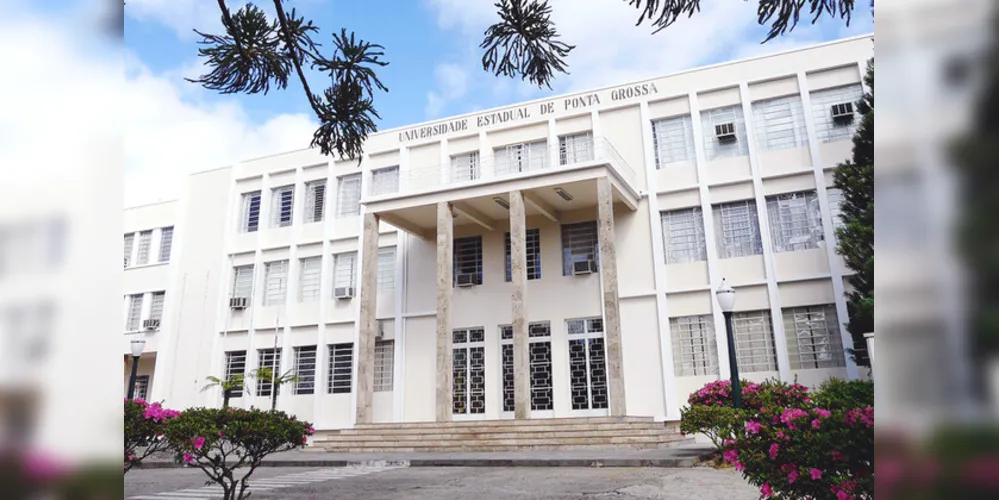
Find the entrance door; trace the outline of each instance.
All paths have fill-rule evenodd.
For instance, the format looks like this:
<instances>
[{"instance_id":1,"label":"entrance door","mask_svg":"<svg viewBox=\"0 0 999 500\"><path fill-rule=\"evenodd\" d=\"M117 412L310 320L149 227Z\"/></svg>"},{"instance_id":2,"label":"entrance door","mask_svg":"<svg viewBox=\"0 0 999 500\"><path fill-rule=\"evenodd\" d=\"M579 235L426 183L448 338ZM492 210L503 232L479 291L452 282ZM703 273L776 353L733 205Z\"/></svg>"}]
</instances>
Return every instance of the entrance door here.
<instances>
[{"instance_id":1,"label":"entrance door","mask_svg":"<svg viewBox=\"0 0 999 500\"><path fill-rule=\"evenodd\" d=\"M567 321L571 394L571 406L574 413L581 416L598 415L608 415L608 392L607 387L605 349L602 319L593 317L592 319L576 319Z\"/></svg>"},{"instance_id":2,"label":"entrance door","mask_svg":"<svg viewBox=\"0 0 999 500\"><path fill-rule=\"evenodd\" d=\"M554 417L552 371L551 329L549 322L539 322L528 325L529 340L530 384L532 418L550 418ZM503 400L503 417L512 418L515 407L513 336L512 326L506 325L500 327L502 362Z\"/></svg>"},{"instance_id":3,"label":"entrance door","mask_svg":"<svg viewBox=\"0 0 999 500\"><path fill-rule=\"evenodd\" d=\"M485 368L484 329L480 328L453 330L453 414L456 419L468 418L472 419L481 418L485 412Z\"/></svg>"}]
</instances>

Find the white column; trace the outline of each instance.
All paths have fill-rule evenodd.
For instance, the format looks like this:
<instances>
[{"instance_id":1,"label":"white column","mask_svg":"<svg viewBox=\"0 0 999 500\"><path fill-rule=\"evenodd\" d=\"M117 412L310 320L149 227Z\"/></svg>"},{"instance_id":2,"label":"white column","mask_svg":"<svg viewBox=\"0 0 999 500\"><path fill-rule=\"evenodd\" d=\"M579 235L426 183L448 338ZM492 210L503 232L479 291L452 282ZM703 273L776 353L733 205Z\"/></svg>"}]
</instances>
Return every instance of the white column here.
<instances>
[{"instance_id":1,"label":"white column","mask_svg":"<svg viewBox=\"0 0 999 500\"><path fill-rule=\"evenodd\" d=\"M487 179L495 177L495 164L494 153L488 139L488 134L484 131L479 131L479 159L480 179Z\"/></svg>"},{"instance_id":2,"label":"white column","mask_svg":"<svg viewBox=\"0 0 999 500\"><path fill-rule=\"evenodd\" d=\"M606 365L608 384L610 416L624 416L627 410L626 403L625 384L623 372L623 350L621 329L616 255L613 201L613 188L608 177L599 177L597 181L597 204L598 212L597 223L600 263L600 271L603 285L602 300L604 312L604 326Z\"/></svg>"},{"instance_id":3,"label":"white column","mask_svg":"<svg viewBox=\"0 0 999 500\"><path fill-rule=\"evenodd\" d=\"M820 208L824 239L824 244L831 276L834 297L846 364L847 375L851 380L857 378L857 367L851 356L846 355L847 350L854 348L853 338L846 328L849 318L846 304L845 289L843 281L843 270L840 264L840 260L836 253L836 242L826 182L824 162L821 156L821 151L812 111L807 75L803 72L799 72L797 76L804 112L804 117L813 167L815 185Z\"/></svg>"},{"instance_id":4,"label":"white column","mask_svg":"<svg viewBox=\"0 0 999 500\"><path fill-rule=\"evenodd\" d=\"M781 380L787 382L791 381L787 344L784 328L774 267L773 252L766 206L766 202L763 190L759 157L760 152L757 147L748 83L740 83L740 94L746 126L749 155L763 252L774 339L777 355L778 368ZM719 286L713 283L713 287Z\"/></svg>"},{"instance_id":5,"label":"white column","mask_svg":"<svg viewBox=\"0 0 999 500\"><path fill-rule=\"evenodd\" d=\"M530 362L528 328L526 313L527 289L526 221L526 213L523 196L520 191L511 191L509 195L510 244L511 242L512 321L514 357L515 419L529 419L531 412L530 377Z\"/></svg>"},{"instance_id":6,"label":"white column","mask_svg":"<svg viewBox=\"0 0 999 500\"><path fill-rule=\"evenodd\" d=\"M372 213L368 213L364 211L360 250L360 268L359 291L360 307L358 323L358 343L355 348L356 355L356 424L367 424L373 422L373 401L375 350L375 339L377 328L376 312L377 308L377 281L379 226L378 216Z\"/></svg>"},{"instance_id":7,"label":"white column","mask_svg":"<svg viewBox=\"0 0 999 500\"><path fill-rule=\"evenodd\" d=\"M438 202L437 207L437 267L436 271L437 293L436 368L436 421L441 422L451 421L453 412L452 403L452 370L453 362L451 316L451 301L453 293L453 219L451 205L446 202Z\"/></svg>"}]
</instances>

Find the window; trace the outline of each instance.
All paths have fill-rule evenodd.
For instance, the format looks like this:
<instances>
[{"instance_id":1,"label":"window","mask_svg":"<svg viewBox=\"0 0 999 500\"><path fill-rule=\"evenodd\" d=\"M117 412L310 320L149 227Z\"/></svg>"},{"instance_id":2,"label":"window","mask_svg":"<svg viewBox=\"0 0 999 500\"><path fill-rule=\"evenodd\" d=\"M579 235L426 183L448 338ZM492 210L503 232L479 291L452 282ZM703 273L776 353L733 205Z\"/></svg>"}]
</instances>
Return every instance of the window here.
<instances>
[{"instance_id":1,"label":"window","mask_svg":"<svg viewBox=\"0 0 999 500\"><path fill-rule=\"evenodd\" d=\"M128 310L126 324L126 331L137 331L140 329L142 308L144 294L134 294L129 296Z\"/></svg>"},{"instance_id":2,"label":"window","mask_svg":"<svg viewBox=\"0 0 999 500\"><path fill-rule=\"evenodd\" d=\"M719 375L715 331L714 333L712 316L706 315L670 318L675 376L684 376Z\"/></svg>"},{"instance_id":3,"label":"window","mask_svg":"<svg viewBox=\"0 0 999 500\"><path fill-rule=\"evenodd\" d=\"M841 207L845 200L842 190L837 188L827 188L827 195L828 201L830 208L830 212L831 218L834 228L838 228L845 227L841 217L842 215L842 211Z\"/></svg>"},{"instance_id":4,"label":"window","mask_svg":"<svg viewBox=\"0 0 999 500\"><path fill-rule=\"evenodd\" d=\"M393 166L372 171L372 178L371 195L377 195L396 193L399 191L399 166Z\"/></svg>"},{"instance_id":5,"label":"window","mask_svg":"<svg viewBox=\"0 0 999 500\"><path fill-rule=\"evenodd\" d=\"M751 200L715 205L712 207L715 224L715 236L718 248L719 258L730 258L762 254L762 245L755 201Z\"/></svg>"},{"instance_id":6,"label":"window","mask_svg":"<svg viewBox=\"0 0 999 500\"><path fill-rule=\"evenodd\" d=\"M538 322L528 324L530 371L531 410L553 410L552 364L551 343L551 330L549 322ZM513 333L511 325L500 325L503 412L511 412L515 410L513 346Z\"/></svg>"},{"instance_id":7,"label":"window","mask_svg":"<svg viewBox=\"0 0 999 500\"><path fill-rule=\"evenodd\" d=\"M374 388L374 392L393 391L394 356L394 340L385 340L383 341L376 341L375 347Z\"/></svg>"},{"instance_id":8,"label":"window","mask_svg":"<svg viewBox=\"0 0 999 500\"><path fill-rule=\"evenodd\" d=\"M527 276L528 280L535 280L541 278L540 239L540 229L526 229L526 244ZM505 235L505 279L508 283L512 281L511 268L512 261L511 254L511 238L508 231Z\"/></svg>"},{"instance_id":9,"label":"window","mask_svg":"<svg viewBox=\"0 0 999 500\"><path fill-rule=\"evenodd\" d=\"M477 151L451 157L451 182L460 182L478 179L480 175L479 166L479 154Z\"/></svg>"},{"instance_id":10,"label":"window","mask_svg":"<svg viewBox=\"0 0 999 500\"><path fill-rule=\"evenodd\" d=\"M595 221L590 221L573 224L562 224L561 229L561 237L563 257L563 276L572 275L574 262L598 261L598 244L597 227Z\"/></svg>"},{"instance_id":11,"label":"window","mask_svg":"<svg viewBox=\"0 0 999 500\"><path fill-rule=\"evenodd\" d=\"M335 261L334 288L350 288L354 287L356 282L357 262L357 252L348 252L346 253L336 254L334 257Z\"/></svg>"},{"instance_id":12,"label":"window","mask_svg":"<svg viewBox=\"0 0 999 500\"><path fill-rule=\"evenodd\" d=\"M150 375L137 375L135 382L134 399L139 399L146 400L148 397L149 392L148 392L150 380Z\"/></svg>"},{"instance_id":13,"label":"window","mask_svg":"<svg viewBox=\"0 0 999 500\"><path fill-rule=\"evenodd\" d=\"M265 284L264 305L279 305L284 303L286 297L288 264L286 260L265 263Z\"/></svg>"},{"instance_id":14,"label":"window","mask_svg":"<svg viewBox=\"0 0 999 500\"><path fill-rule=\"evenodd\" d=\"M320 222L324 220L326 187L326 179L321 179L305 183L306 197L304 215L304 223L310 223Z\"/></svg>"},{"instance_id":15,"label":"window","mask_svg":"<svg viewBox=\"0 0 999 500\"><path fill-rule=\"evenodd\" d=\"M350 393L352 382L352 367L353 347L353 343L342 343L329 345L328 373L327 394L335 394Z\"/></svg>"},{"instance_id":16,"label":"window","mask_svg":"<svg viewBox=\"0 0 999 500\"><path fill-rule=\"evenodd\" d=\"M706 160L710 161L718 158L744 156L748 156L748 145L746 127L742 106L737 105L704 111L701 112L703 140ZM726 137L720 138L718 133L722 128L728 131L728 125L732 126L730 131L734 133L734 137Z\"/></svg>"},{"instance_id":17,"label":"window","mask_svg":"<svg viewBox=\"0 0 999 500\"><path fill-rule=\"evenodd\" d=\"M688 115L678 117L656 120L652 122L654 151L657 170L671 163L690 161L694 161L695 156L691 117Z\"/></svg>"},{"instance_id":18,"label":"window","mask_svg":"<svg viewBox=\"0 0 999 500\"><path fill-rule=\"evenodd\" d=\"M802 103L799 95L785 97L755 102L752 104L753 114L753 121L759 147L765 151L788 149L806 145L807 139Z\"/></svg>"},{"instance_id":19,"label":"window","mask_svg":"<svg viewBox=\"0 0 999 500\"><path fill-rule=\"evenodd\" d=\"M283 227L290 226L293 220L294 186L289 185L272 189L271 206L271 214L272 218L271 227Z\"/></svg>"},{"instance_id":20,"label":"window","mask_svg":"<svg viewBox=\"0 0 999 500\"><path fill-rule=\"evenodd\" d=\"M606 409L608 405L608 392L606 370L605 345L602 318L574 319L566 321L568 336L569 369L572 410L581 410Z\"/></svg>"},{"instance_id":21,"label":"window","mask_svg":"<svg viewBox=\"0 0 999 500\"><path fill-rule=\"evenodd\" d=\"M832 109L834 105L848 103L852 105L862 99L863 91L861 84L847 86L816 91L811 93L812 118L814 118L817 138L822 143L851 139L855 133L859 120L855 119L850 121L837 122L832 116Z\"/></svg>"},{"instance_id":22,"label":"window","mask_svg":"<svg viewBox=\"0 0 999 500\"><path fill-rule=\"evenodd\" d=\"M845 366L845 353L843 348L835 306L828 305L792 308L782 310L786 336L788 341L788 350L791 369L834 368Z\"/></svg>"},{"instance_id":23,"label":"window","mask_svg":"<svg viewBox=\"0 0 999 500\"><path fill-rule=\"evenodd\" d=\"M225 353L225 364L224 381L232 381L235 376L245 377L246 357L247 351L241 350L239 351L229 351ZM230 394L232 398L239 398L243 396L243 386L242 385L233 389Z\"/></svg>"},{"instance_id":24,"label":"window","mask_svg":"<svg viewBox=\"0 0 999 500\"><path fill-rule=\"evenodd\" d=\"M124 247L123 251L124 255L124 267L126 268L130 266L132 262L131 260L134 243L134 233L124 235Z\"/></svg>"},{"instance_id":25,"label":"window","mask_svg":"<svg viewBox=\"0 0 999 500\"><path fill-rule=\"evenodd\" d=\"M543 141L538 142L515 144L496 149L494 152L496 175L501 176L543 169L547 167L548 157L547 143Z\"/></svg>"},{"instance_id":26,"label":"window","mask_svg":"<svg viewBox=\"0 0 999 500\"><path fill-rule=\"evenodd\" d=\"M361 174L354 174L343 176L338 178L338 184L337 217L355 216L360 214L361 180Z\"/></svg>"},{"instance_id":27,"label":"window","mask_svg":"<svg viewBox=\"0 0 999 500\"><path fill-rule=\"evenodd\" d=\"M261 195L260 191L249 192L242 195L242 213L241 217L242 223L242 232L254 232L258 230L259 222Z\"/></svg>"},{"instance_id":28,"label":"window","mask_svg":"<svg viewBox=\"0 0 999 500\"><path fill-rule=\"evenodd\" d=\"M165 292L154 292L152 296L149 319L161 320L162 318L165 300Z\"/></svg>"},{"instance_id":29,"label":"window","mask_svg":"<svg viewBox=\"0 0 999 500\"><path fill-rule=\"evenodd\" d=\"M767 209L769 218L771 238L775 252L782 252L818 248L819 243L824 240L823 228L817 193L813 191L783 194L767 197Z\"/></svg>"},{"instance_id":30,"label":"window","mask_svg":"<svg viewBox=\"0 0 999 500\"><path fill-rule=\"evenodd\" d=\"M740 371L749 373L753 372L774 371L778 369L771 319L769 311L752 311L750 312L737 312L732 315L733 331L735 339L738 366Z\"/></svg>"},{"instance_id":31,"label":"window","mask_svg":"<svg viewBox=\"0 0 999 500\"><path fill-rule=\"evenodd\" d=\"M281 352L279 348L268 348L266 349L258 349L258 369L267 369L271 373L265 373L263 377L257 376L257 396L263 396L267 397L271 396L272 384L272 377L275 379L280 376L281 362Z\"/></svg>"},{"instance_id":32,"label":"window","mask_svg":"<svg viewBox=\"0 0 999 500\"><path fill-rule=\"evenodd\" d=\"M310 302L318 300L321 292L321 276L322 256L317 256L300 259L300 268L298 302Z\"/></svg>"},{"instance_id":33,"label":"window","mask_svg":"<svg viewBox=\"0 0 999 500\"><path fill-rule=\"evenodd\" d=\"M473 236L475 237L458 238L454 240L454 282L456 285L459 281L459 275L472 275L471 279L474 284L479 285L483 284L482 273L482 236Z\"/></svg>"},{"instance_id":34,"label":"window","mask_svg":"<svg viewBox=\"0 0 999 500\"><path fill-rule=\"evenodd\" d=\"M139 233L139 245L136 260L136 265L143 265L149 263L152 239L152 231L144 231Z\"/></svg>"},{"instance_id":35,"label":"window","mask_svg":"<svg viewBox=\"0 0 999 500\"><path fill-rule=\"evenodd\" d=\"M395 247L379 248L378 259L378 266L377 287L380 292L389 292L395 290L396 258Z\"/></svg>"},{"instance_id":36,"label":"window","mask_svg":"<svg viewBox=\"0 0 999 500\"><path fill-rule=\"evenodd\" d=\"M161 229L161 237L158 262L168 262L170 259L172 247L173 234L174 228L172 227L165 227Z\"/></svg>"},{"instance_id":37,"label":"window","mask_svg":"<svg viewBox=\"0 0 999 500\"><path fill-rule=\"evenodd\" d=\"M254 265L241 266L234 267L233 272L232 293L232 297L239 297L251 299L253 290L253 283Z\"/></svg>"},{"instance_id":38,"label":"window","mask_svg":"<svg viewBox=\"0 0 999 500\"><path fill-rule=\"evenodd\" d=\"M294 387L294 394L299 395L306 395L314 393L317 346L301 346L294 348L295 363L294 368L294 373L298 378Z\"/></svg>"},{"instance_id":39,"label":"window","mask_svg":"<svg viewBox=\"0 0 999 500\"><path fill-rule=\"evenodd\" d=\"M559 139L560 147L560 165L567 165L594 160L593 136L591 132L586 132L578 134L560 137Z\"/></svg>"},{"instance_id":40,"label":"window","mask_svg":"<svg viewBox=\"0 0 999 500\"><path fill-rule=\"evenodd\" d=\"M706 247L702 211L698 206L693 208L661 212L661 219L664 244L664 251L666 264L673 264L702 261L706 261Z\"/></svg>"}]
</instances>

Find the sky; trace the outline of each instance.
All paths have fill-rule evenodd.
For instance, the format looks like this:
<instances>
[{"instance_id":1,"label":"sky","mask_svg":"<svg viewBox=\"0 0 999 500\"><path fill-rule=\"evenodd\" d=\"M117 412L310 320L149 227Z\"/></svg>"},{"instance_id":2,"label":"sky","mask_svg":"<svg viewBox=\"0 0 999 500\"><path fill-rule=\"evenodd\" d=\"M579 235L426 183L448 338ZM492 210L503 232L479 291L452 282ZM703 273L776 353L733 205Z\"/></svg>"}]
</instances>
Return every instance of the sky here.
<instances>
[{"instance_id":1,"label":"sky","mask_svg":"<svg viewBox=\"0 0 999 500\"><path fill-rule=\"evenodd\" d=\"M651 26L635 26L637 11L622 0L551 0L554 21L564 41L577 46L568 59L570 74L558 74L551 90L541 89L515 79L494 76L482 71L479 45L484 29L496 19L494 0L285 0L285 5L312 19L321 30L316 38L328 51L332 34L345 28L363 39L383 45L388 66L377 71L389 91L375 95L375 106L381 116L379 130L605 85L617 84L707 65L873 32L873 21L868 9L859 8L848 28L842 20L827 18L813 26L806 19L790 34L761 45L767 31L756 24L756 1L710 0L702 3L702 11L653 36ZM265 95L220 95L185 80L206 72L197 54L199 37L193 30L214 33L222 31L215 0L129 0L125 10L123 106L124 134L124 202L126 207L178 198L188 173L227 166L242 160L308 147L316 123L297 81ZM33 9L58 9L58 0L38 0ZM267 12L273 11L272 1L262 0L255 3ZM311 74L310 79L322 88L321 75ZM233 10L246 1L228 0Z\"/></svg>"}]
</instances>

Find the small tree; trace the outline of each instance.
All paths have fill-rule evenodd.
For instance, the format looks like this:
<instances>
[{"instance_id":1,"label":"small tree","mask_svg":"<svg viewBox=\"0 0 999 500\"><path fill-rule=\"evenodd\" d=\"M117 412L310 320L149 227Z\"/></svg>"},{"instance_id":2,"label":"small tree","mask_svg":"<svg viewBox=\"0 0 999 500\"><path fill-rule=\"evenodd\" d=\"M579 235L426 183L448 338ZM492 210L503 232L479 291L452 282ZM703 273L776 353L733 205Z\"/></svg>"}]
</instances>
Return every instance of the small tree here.
<instances>
[{"instance_id":1,"label":"small tree","mask_svg":"<svg viewBox=\"0 0 999 500\"><path fill-rule=\"evenodd\" d=\"M294 374L292 369L282 375L277 375L273 369L268 367L262 367L251 372L251 376L257 378L259 383L263 381L271 382L271 411L276 409L277 396L280 386L289 383L294 383L299 381L300 377Z\"/></svg>"},{"instance_id":2,"label":"small tree","mask_svg":"<svg viewBox=\"0 0 999 500\"><path fill-rule=\"evenodd\" d=\"M205 408L194 408L186 411L180 416L167 422L164 434L178 461L201 469L209 478L206 484L217 483L223 488L223 500L241 500L249 497L247 481L267 456L273 453L292 450L304 446L314 431L311 424L279 411ZM238 476L237 470L244 474Z\"/></svg>"},{"instance_id":3,"label":"small tree","mask_svg":"<svg viewBox=\"0 0 999 500\"><path fill-rule=\"evenodd\" d=\"M207 376L206 379L209 382L202 388L201 392L205 392L216 387L221 387L223 394L223 408L227 408L229 404L233 392L243 388L244 384L244 376L241 374L232 374L227 381L213 376Z\"/></svg>"},{"instance_id":4,"label":"small tree","mask_svg":"<svg viewBox=\"0 0 999 500\"><path fill-rule=\"evenodd\" d=\"M126 400L124 402L124 473L128 472L134 466L139 464L150 455L167 450L167 440L162 438L166 423L180 415L177 411L163 408L159 402L150 404L141 399Z\"/></svg>"}]
</instances>

